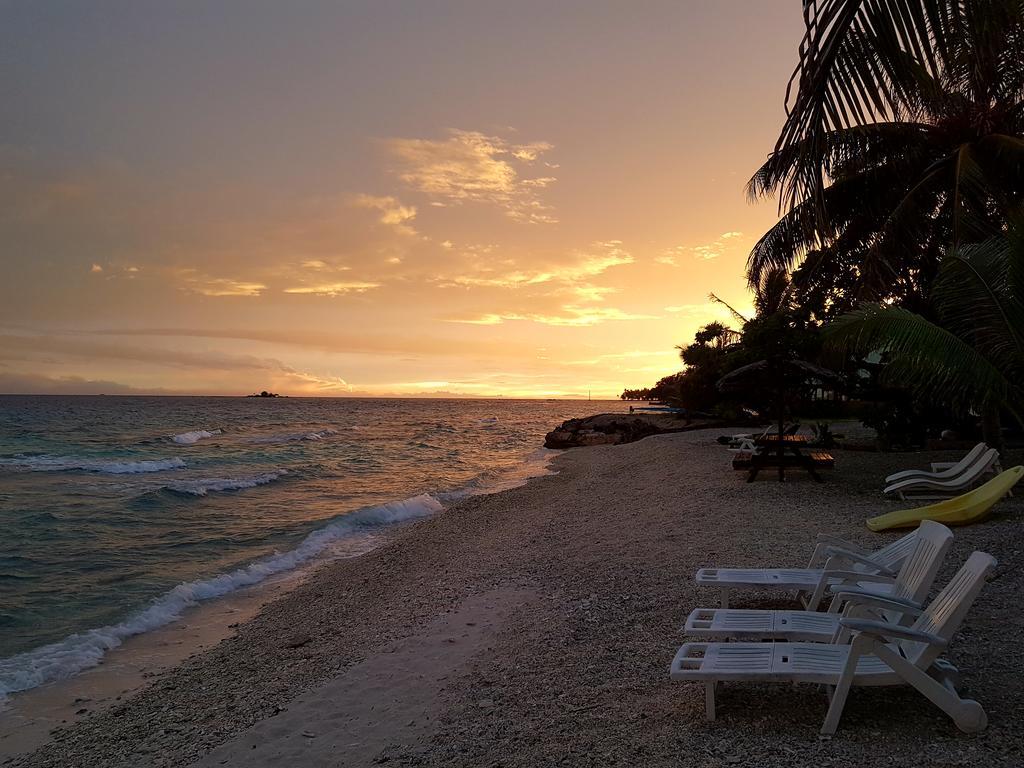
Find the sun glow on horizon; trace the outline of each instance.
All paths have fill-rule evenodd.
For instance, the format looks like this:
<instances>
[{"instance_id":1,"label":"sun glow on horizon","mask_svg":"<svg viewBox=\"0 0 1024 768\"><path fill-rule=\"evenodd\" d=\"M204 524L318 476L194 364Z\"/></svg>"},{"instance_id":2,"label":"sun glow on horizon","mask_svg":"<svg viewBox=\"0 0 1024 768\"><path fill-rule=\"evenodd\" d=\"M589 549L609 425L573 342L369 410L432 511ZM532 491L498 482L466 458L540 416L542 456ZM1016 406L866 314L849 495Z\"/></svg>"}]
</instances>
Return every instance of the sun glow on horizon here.
<instances>
[{"instance_id":1,"label":"sun glow on horizon","mask_svg":"<svg viewBox=\"0 0 1024 768\"><path fill-rule=\"evenodd\" d=\"M231 0L187 15L171 5L152 8L152 18L122 13L117 38L99 39L84 31L110 24L117 11L101 6L67 8L59 25L41 24L39 7L12 9L0 37L16 67L0 73L10 112L23 116L0 135L0 224L9 278L0 283L0 393L244 394L261 390L304 396L617 397L624 388L646 387L681 367L676 347L710 320L734 322L728 310L707 298L712 291L743 312L751 304L741 267L757 235L776 219L774 205L748 206L742 185L772 147L781 118L783 89L802 29L799 13L781 15L756 0L655 2L640 15L625 7L587 8L585 25L573 9L538 4L535 14L441 2L412 27L378 4L311 3L300 15L272 7L242 13ZM154 23L173 31L154 43L137 31ZM264 55L268 44L290 52L286 60Z\"/></svg>"}]
</instances>

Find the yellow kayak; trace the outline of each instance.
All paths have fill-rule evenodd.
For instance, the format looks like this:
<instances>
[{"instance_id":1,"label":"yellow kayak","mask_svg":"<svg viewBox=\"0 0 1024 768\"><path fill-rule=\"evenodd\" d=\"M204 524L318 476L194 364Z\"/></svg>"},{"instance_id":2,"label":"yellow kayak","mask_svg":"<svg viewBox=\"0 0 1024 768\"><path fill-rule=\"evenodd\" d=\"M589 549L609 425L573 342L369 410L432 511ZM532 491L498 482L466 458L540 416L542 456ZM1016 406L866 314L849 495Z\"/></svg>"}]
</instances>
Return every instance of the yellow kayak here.
<instances>
[{"instance_id":1,"label":"yellow kayak","mask_svg":"<svg viewBox=\"0 0 1024 768\"><path fill-rule=\"evenodd\" d=\"M949 525L961 525L980 521L986 518L994 505L1008 493L1024 474L1024 466L1017 466L1006 470L984 484L962 495L915 509L895 511L866 520L868 528L875 532L893 528L915 527L920 521L927 519Z\"/></svg>"}]
</instances>

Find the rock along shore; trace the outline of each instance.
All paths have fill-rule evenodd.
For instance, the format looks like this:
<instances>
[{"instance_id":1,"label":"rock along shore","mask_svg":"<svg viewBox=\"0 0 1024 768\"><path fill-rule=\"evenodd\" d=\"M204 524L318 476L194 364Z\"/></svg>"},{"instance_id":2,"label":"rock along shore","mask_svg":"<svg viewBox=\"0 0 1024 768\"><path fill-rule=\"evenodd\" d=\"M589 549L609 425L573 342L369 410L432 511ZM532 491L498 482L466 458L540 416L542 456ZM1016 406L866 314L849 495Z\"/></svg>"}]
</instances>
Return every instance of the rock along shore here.
<instances>
[{"instance_id":1,"label":"rock along shore","mask_svg":"<svg viewBox=\"0 0 1024 768\"><path fill-rule=\"evenodd\" d=\"M545 436L545 448L560 449L601 445L613 445L634 442L652 435L675 433L716 426L720 423L712 419L693 419L674 413L605 413L582 418L569 419Z\"/></svg>"}]
</instances>

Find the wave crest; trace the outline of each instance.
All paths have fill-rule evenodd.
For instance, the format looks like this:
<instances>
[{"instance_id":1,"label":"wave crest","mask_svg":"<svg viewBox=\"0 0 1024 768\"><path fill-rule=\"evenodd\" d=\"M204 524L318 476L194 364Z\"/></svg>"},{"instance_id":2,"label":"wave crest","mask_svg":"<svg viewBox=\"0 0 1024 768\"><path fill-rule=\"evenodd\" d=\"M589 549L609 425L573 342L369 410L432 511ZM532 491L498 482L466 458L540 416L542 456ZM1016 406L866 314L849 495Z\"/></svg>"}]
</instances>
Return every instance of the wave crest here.
<instances>
[{"instance_id":1,"label":"wave crest","mask_svg":"<svg viewBox=\"0 0 1024 768\"><path fill-rule=\"evenodd\" d=\"M186 468L185 462L179 458L130 461L121 461L89 460L72 457L30 456L18 455L9 459L0 459L0 465L28 471L82 471L109 474L129 474L146 473Z\"/></svg>"},{"instance_id":2,"label":"wave crest","mask_svg":"<svg viewBox=\"0 0 1024 768\"><path fill-rule=\"evenodd\" d=\"M183 445L192 445L200 440L209 438L222 433L220 429L210 431L206 430L199 430L191 431L171 436L171 440L175 443Z\"/></svg>"},{"instance_id":3,"label":"wave crest","mask_svg":"<svg viewBox=\"0 0 1024 768\"><path fill-rule=\"evenodd\" d=\"M211 492L216 492L240 490L251 488L270 483L288 474L287 470L265 473L258 475L236 478L209 478L176 482L165 485L164 489L172 492L197 496L204 496Z\"/></svg>"}]
</instances>

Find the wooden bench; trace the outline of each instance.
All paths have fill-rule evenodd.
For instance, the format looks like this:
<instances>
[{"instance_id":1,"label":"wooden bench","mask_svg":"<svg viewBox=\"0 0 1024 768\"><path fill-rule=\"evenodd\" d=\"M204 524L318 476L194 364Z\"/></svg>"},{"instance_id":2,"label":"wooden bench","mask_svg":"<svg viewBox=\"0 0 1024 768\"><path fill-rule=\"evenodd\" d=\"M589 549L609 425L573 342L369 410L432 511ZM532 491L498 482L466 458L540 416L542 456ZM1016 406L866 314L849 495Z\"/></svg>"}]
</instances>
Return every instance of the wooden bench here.
<instances>
[{"instance_id":1,"label":"wooden bench","mask_svg":"<svg viewBox=\"0 0 1024 768\"><path fill-rule=\"evenodd\" d=\"M791 467L800 468L805 462L809 457L817 469L834 469L835 461L832 455L824 451L814 450L800 457L788 453L782 457L782 463L784 467ZM753 455L748 453L735 454L732 460L733 470L749 470L753 463ZM769 452L758 456L758 462L761 468L774 468L779 466L779 458L776 452Z\"/></svg>"},{"instance_id":2,"label":"wooden bench","mask_svg":"<svg viewBox=\"0 0 1024 768\"><path fill-rule=\"evenodd\" d=\"M745 470L750 468L752 461L752 454L748 453L737 453L732 460L732 465L734 470Z\"/></svg>"},{"instance_id":3,"label":"wooden bench","mask_svg":"<svg viewBox=\"0 0 1024 768\"><path fill-rule=\"evenodd\" d=\"M835 463L835 459L829 452L816 450L815 451L811 451L809 455L817 468L828 469L834 469Z\"/></svg>"}]
</instances>

